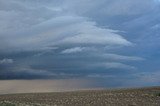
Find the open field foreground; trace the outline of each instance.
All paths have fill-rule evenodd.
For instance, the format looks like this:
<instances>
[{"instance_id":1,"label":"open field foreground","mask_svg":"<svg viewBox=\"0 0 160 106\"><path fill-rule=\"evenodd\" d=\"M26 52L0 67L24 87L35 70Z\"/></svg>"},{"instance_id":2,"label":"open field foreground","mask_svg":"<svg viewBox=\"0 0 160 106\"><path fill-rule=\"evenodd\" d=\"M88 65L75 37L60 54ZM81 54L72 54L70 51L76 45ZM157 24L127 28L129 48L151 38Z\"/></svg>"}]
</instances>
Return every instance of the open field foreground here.
<instances>
[{"instance_id":1,"label":"open field foreground","mask_svg":"<svg viewBox=\"0 0 160 106\"><path fill-rule=\"evenodd\" d=\"M160 106L160 87L154 87L150 88L144 88L132 89L128 89L108 90L101 90L81 91L65 92L45 93L41 93L15 94L1 95L0 98L0 106Z\"/></svg>"}]
</instances>

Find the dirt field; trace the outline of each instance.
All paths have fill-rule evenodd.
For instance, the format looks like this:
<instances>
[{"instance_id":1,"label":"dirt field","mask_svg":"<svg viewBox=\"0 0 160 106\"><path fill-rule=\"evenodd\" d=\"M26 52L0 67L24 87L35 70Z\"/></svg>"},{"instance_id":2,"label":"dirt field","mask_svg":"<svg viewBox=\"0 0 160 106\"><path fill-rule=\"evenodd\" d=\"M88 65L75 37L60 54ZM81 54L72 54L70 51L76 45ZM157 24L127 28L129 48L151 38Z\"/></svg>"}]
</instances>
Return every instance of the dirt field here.
<instances>
[{"instance_id":1,"label":"dirt field","mask_svg":"<svg viewBox=\"0 0 160 106\"><path fill-rule=\"evenodd\" d=\"M126 89L110 90L101 90L81 91L65 92L45 93L19 94L15 94L1 95L0 98L0 106L160 106L160 87L153 87L151 88L130 89Z\"/></svg>"}]
</instances>

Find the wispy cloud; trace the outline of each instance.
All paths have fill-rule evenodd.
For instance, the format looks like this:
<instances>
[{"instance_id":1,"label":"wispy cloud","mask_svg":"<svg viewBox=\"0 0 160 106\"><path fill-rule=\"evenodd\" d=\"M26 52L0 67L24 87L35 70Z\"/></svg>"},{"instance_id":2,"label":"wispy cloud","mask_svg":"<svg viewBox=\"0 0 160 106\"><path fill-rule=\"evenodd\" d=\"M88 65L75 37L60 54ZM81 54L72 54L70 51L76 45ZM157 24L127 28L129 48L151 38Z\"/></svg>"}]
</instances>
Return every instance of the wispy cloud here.
<instances>
[{"instance_id":1,"label":"wispy cloud","mask_svg":"<svg viewBox=\"0 0 160 106\"><path fill-rule=\"evenodd\" d=\"M0 64L12 64L14 62L13 59L3 58L5 59L0 60Z\"/></svg>"},{"instance_id":2,"label":"wispy cloud","mask_svg":"<svg viewBox=\"0 0 160 106\"><path fill-rule=\"evenodd\" d=\"M115 60L119 60L132 61L140 61L145 60L145 59L141 57L131 56L127 56L115 54L105 53L107 54L100 55L104 58Z\"/></svg>"},{"instance_id":3,"label":"wispy cloud","mask_svg":"<svg viewBox=\"0 0 160 106\"><path fill-rule=\"evenodd\" d=\"M84 47L76 47L72 48L66 49L61 52L63 54L67 54L74 53L81 52L86 48Z\"/></svg>"},{"instance_id":4,"label":"wispy cloud","mask_svg":"<svg viewBox=\"0 0 160 106\"><path fill-rule=\"evenodd\" d=\"M96 67L98 67L106 69L122 69L132 71L130 70L135 70L136 68L136 67L122 63L116 62L107 62L103 63L98 63L93 65Z\"/></svg>"},{"instance_id":5,"label":"wispy cloud","mask_svg":"<svg viewBox=\"0 0 160 106\"><path fill-rule=\"evenodd\" d=\"M115 33L114 30L107 29L103 29L99 27L96 26L95 22L90 21L85 18L77 16L71 16L60 16L54 17L48 20L36 25L30 25L30 27L25 29L18 32L16 31L18 30L8 31L10 32L1 31L0 33L4 34L0 36L3 37L3 40L6 40L10 43L5 42L1 42L4 44L2 45L7 45L7 49L2 46L0 48L2 52L9 51L18 51L22 50L24 51L33 50L37 49L36 50L47 47L51 45L54 46L68 45L81 44L90 45L88 44L101 45L117 45L128 46L132 44L132 43L127 40L120 35ZM9 38L14 35L14 41ZM18 22L14 24L17 24L22 22ZM7 35L9 36L4 36Z\"/></svg>"}]
</instances>

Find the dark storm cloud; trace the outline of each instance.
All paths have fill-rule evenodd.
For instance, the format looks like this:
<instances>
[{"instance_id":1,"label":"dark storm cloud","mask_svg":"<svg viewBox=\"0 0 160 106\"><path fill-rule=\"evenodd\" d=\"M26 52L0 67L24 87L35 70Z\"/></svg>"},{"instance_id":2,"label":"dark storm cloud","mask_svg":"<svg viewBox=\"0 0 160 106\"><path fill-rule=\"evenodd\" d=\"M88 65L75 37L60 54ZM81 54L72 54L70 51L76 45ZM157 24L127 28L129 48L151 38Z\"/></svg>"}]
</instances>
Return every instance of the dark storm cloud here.
<instances>
[{"instance_id":1,"label":"dark storm cloud","mask_svg":"<svg viewBox=\"0 0 160 106\"><path fill-rule=\"evenodd\" d=\"M34 1L30 0L16 0L12 1L0 0L0 73L0 79L8 79L53 78L83 77L105 75L102 77L111 76L116 76L120 79L123 75L135 77L134 74L138 74L140 69L149 71L149 69L158 70L157 69L143 67L151 62L147 58L155 60L157 64L159 61L155 59L155 55L150 57L156 51L159 46L159 26L160 22L158 13L159 9L159 1L155 0L100 0L63 0L49 0L45 1L39 0ZM150 45L147 49L145 45ZM146 51L150 51L149 52L145 54ZM158 68L160 67L156 66L154 67Z\"/></svg>"}]
</instances>

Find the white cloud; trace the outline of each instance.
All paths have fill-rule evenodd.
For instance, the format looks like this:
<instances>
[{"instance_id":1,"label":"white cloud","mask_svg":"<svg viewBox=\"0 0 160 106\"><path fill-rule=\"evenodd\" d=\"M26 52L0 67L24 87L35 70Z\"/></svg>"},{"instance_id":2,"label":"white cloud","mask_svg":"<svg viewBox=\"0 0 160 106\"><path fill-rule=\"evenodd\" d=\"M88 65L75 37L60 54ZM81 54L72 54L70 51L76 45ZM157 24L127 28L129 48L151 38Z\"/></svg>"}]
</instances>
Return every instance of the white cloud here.
<instances>
[{"instance_id":1,"label":"white cloud","mask_svg":"<svg viewBox=\"0 0 160 106\"><path fill-rule=\"evenodd\" d=\"M128 69L126 70L130 69L128 70L132 69L136 69L134 68L136 67L128 65L121 63L112 62L108 63L104 63L104 66L107 68L111 68L124 69Z\"/></svg>"},{"instance_id":2,"label":"white cloud","mask_svg":"<svg viewBox=\"0 0 160 106\"><path fill-rule=\"evenodd\" d=\"M0 64L10 64L14 62L13 59L9 59L5 58L1 60L0 59Z\"/></svg>"},{"instance_id":3,"label":"white cloud","mask_svg":"<svg viewBox=\"0 0 160 106\"><path fill-rule=\"evenodd\" d=\"M107 62L105 63L98 63L97 65L98 67L102 67L108 69L120 69L131 70L135 70L136 68L136 67L125 64L116 62Z\"/></svg>"},{"instance_id":4,"label":"white cloud","mask_svg":"<svg viewBox=\"0 0 160 106\"><path fill-rule=\"evenodd\" d=\"M125 46L132 45L132 43L128 41L121 36L113 32L112 31L112 30L107 29L103 29L98 27L92 23L90 22L86 22L79 24L81 27L82 28L79 28L79 31L76 31L80 33L74 36L69 36L61 40L63 41L60 42L65 43L66 43L73 44L71 43L78 44L90 44L107 45L121 45Z\"/></svg>"},{"instance_id":5,"label":"white cloud","mask_svg":"<svg viewBox=\"0 0 160 106\"><path fill-rule=\"evenodd\" d=\"M100 55L104 58L115 60L120 60L133 61L139 61L146 60L144 58L133 56L127 56L115 54L111 54L107 53L102 55Z\"/></svg>"},{"instance_id":6,"label":"white cloud","mask_svg":"<svg viewBox=\"0 0 160 106\"><path fill-rule=\"evenodd\" d=\"M67 54L74 53L81 52L86 48L84 47L73 47L75 48L66 49L61 52L63 54Z\"/></svg>"},{"instance_id":7,"label":"white cloud","mask_svg":"<svg viewBox=\"0 0 160 106\"><path fill-rule=\"evenodd\" d=\"M12 6L10 7L1 7L0 14L1 12L0 19L0 24L3 24L0 29L0 38L1 40L0 45L4 45L0 47L1 52L16 51L35 50L47 47L50 45L54 45L58 46L63 45L86 44L87 45L91 44L100 45L118 45L127 46L133 44L127 40L120 35L116 33L116 31L110 29L98 27L95 22L86 17L80 16L76 14L72 13L66 13L62 8L61 11L55 11L54 9L50 9L50 7L41 5L42 6L32 7L32 4L25 3L19 2L21 1L17 1L15 2L8 2L8 4ZM63 5L62 4L59 8L63 7Z\"/></svg>"}]
</instances>

